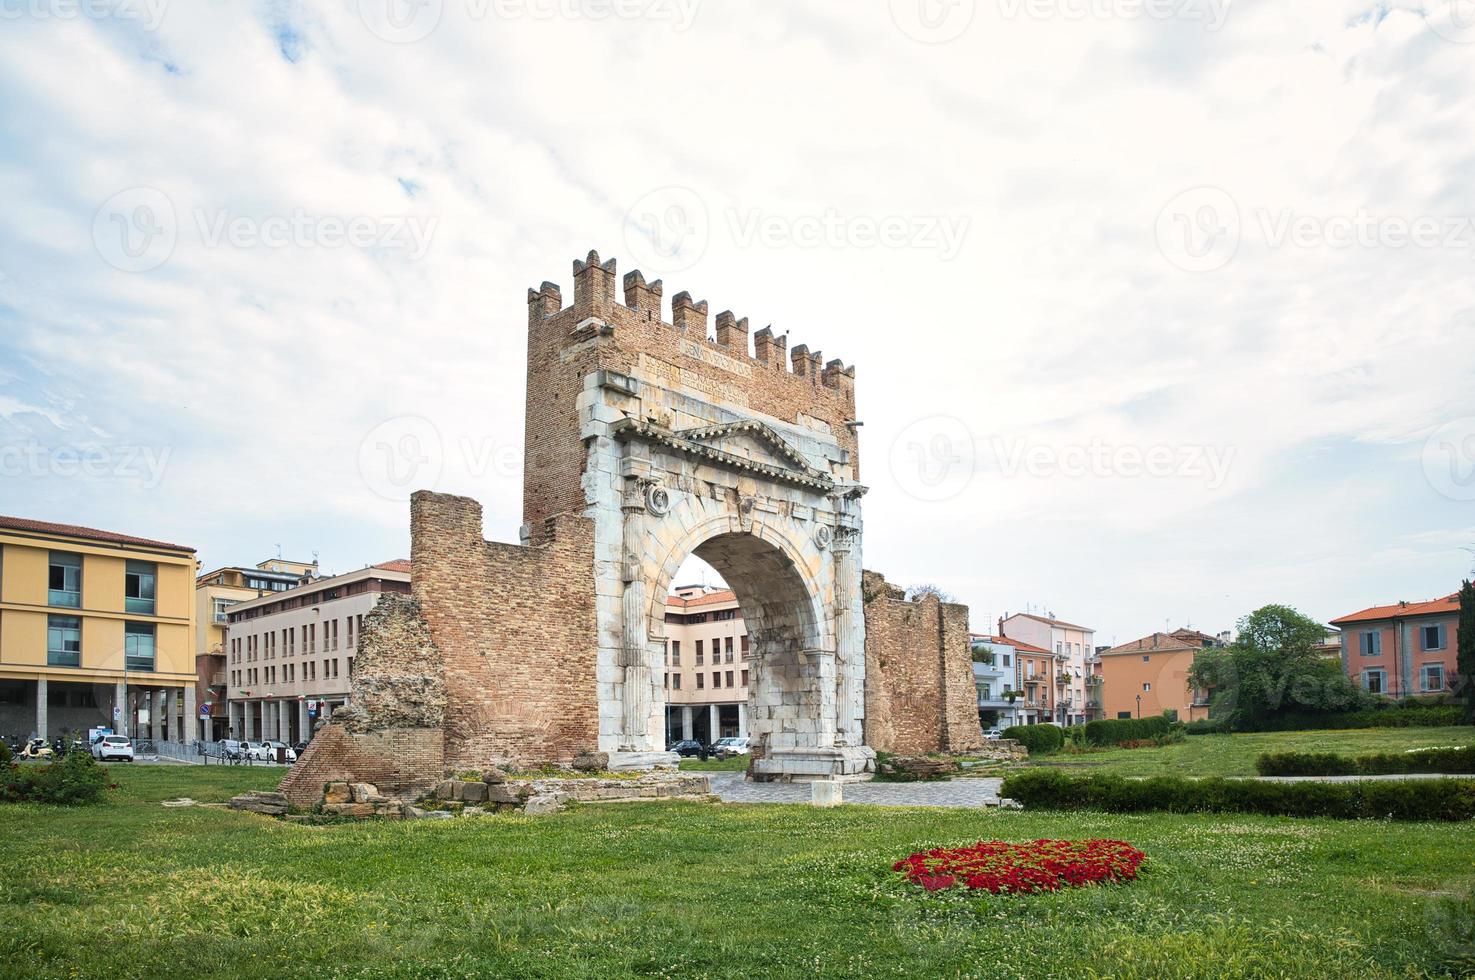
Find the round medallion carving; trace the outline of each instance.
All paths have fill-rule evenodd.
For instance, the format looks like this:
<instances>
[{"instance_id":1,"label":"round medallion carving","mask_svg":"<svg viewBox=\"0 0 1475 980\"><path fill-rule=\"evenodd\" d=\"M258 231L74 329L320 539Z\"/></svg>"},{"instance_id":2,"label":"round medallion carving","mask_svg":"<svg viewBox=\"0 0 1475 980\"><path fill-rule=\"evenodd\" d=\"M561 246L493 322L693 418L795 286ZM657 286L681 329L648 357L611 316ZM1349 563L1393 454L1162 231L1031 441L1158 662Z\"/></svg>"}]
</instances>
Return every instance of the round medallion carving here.
<instances>
[{"instance_id":1,"label":"round medallion carving","mask_svg":"<svg viewBox=\"0 0 1475 980\"><path fill-rule=\"evenodd\" d=\"M647 510L656 517L667 515L671 507L671 500L669 490L657 484L652 484L646 488L645 498Z\"/></svg>"},{"instance_id":2,"label":"round medallion carving","mask_svg":"<svg viewBox=\"0 0 1475 980\"><path fill-rule=\"evenodd\" d=\"M824 550L830 546L832 539L832 530L827 524L818 524L813 533L813 540L815 544L819 549Z\"/></svg>"}]
</instances>

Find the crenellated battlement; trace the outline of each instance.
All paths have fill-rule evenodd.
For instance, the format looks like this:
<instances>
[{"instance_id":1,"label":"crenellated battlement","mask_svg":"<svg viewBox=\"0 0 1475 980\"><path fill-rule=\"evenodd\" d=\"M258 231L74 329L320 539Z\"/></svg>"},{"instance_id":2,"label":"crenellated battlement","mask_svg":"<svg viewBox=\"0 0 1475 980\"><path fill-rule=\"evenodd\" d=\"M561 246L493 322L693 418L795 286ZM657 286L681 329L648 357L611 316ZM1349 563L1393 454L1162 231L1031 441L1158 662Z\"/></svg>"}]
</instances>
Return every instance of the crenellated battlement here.
<instances>
[{"instance_id":1,"label":"crenellated battlement","mask_svg":"<svg viewBox=\"0 0 1475 980\"><path fill-rule=\"evenodd\" d=\"M744 359L758 369L781 372L832 389L848 400L854 400L855 368L835 359L826 363L820 351L811 352L805 343L789 347L786 335L776 335L768 325L750 336L748 317L739 317L729 309L716 315L714 336L709 336L709 301L695 300L689 291L678 292L671 298L669 320L663 319L663 280L648 282L638 269L622 277L623 305L616 300L616 259L602 261L598 251L590 251L585 259L572 262L574 284L572 315L579 324L590 318L616 322L625 314L632 315L638 322L657 323L726 355ZM546 320L564 311L559 285L544 281L538 289L528 289L529 323Z\"/></svg>"}]
</instances>

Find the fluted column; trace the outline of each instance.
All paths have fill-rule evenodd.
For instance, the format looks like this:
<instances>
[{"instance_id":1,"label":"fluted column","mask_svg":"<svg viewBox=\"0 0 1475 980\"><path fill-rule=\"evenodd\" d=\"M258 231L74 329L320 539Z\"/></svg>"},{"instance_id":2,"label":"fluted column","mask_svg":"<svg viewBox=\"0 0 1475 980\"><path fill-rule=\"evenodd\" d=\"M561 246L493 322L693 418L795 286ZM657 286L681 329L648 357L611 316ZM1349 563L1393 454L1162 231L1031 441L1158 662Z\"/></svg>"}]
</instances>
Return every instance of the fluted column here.
<instances>
[{"instance_id":1,"label":"fluted column","mask_svg":"<svg viewBox=\"0 0 1475 980\"><path fill-rule=\"evenodd\" d=\"M856 688L855 667L864 660L862 624L856 620L864 614L860 611L859 552L860 533L857 529L843 526L835 529L833 546L835 564L836 706L836 745L859 746L864 742L860 714L855 707L858 692Z\"/></svg>"},{"instance_id":2,"label":"fluted column","mask_svg":"<svg viewBox=\"0 0 1475 980\"><path fill-rule=\"evenodd\" d=\"M620 662L623 672L623 728L622 748L627 751L648 751L651 702L651 676L646 639L646 594L641 557L644 551L645 491L650 481L637 479L629 481L622 506L623 522L622 558L622 628Z\"/></svg>"}]
</instances>

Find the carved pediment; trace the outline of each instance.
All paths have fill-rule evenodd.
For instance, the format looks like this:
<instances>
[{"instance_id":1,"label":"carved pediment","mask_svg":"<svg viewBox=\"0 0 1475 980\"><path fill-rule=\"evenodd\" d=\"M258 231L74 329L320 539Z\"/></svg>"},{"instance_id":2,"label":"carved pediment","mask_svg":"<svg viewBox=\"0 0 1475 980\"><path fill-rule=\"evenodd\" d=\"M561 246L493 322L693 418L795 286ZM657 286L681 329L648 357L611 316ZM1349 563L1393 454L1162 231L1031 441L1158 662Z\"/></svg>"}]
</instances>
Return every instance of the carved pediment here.
<instances>
[{"instance_id":1,"label":"carved pediment","mask_svg":"<svg viewBox=\"0 0 1475 980\"><path fill-rule=\"evenodd\" d=\"M749 419L674 431L654 423L625 419L611 427L618 439L644 438L680 452L734 468L752 471L782 482L794 483L828 492L834 485L834 480L827 474L811 466L799 451L773 428L762 422Z\"/></svg>"}]
</instances>

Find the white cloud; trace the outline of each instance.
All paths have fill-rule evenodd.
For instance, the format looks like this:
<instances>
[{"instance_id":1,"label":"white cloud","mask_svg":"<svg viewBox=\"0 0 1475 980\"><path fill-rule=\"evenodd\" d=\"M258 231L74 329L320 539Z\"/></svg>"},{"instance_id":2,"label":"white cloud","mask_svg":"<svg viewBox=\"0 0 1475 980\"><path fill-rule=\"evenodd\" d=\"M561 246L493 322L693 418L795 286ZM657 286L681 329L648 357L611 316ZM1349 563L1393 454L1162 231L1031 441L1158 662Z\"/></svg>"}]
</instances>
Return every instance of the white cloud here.
<instances>
[{"instance_id":1,"label":"white cloud","mask_svg":"<svg viewBox=\"0 0 1475 980\"><path fill-rule=\"evenodd\" d=\"M7 405L46 404L54 440L71 431L172 451L166 480L147 496L122 494L106 479L60 486L45 474L10 484L6 509L197 541L209 562L247 561L274 541L345 567L405 552L405 504L377 495L359 476L360 443L388 418L423 416L441 436L440 486L484 499L491 533L511 539L520 519L520 475L504 463L522 437L522 290L545 278L569 284L568 261L594 246L629 268L625 213L647 193L672 184L691 189L712 217L699 262L665 280L858 366L870 563L900 581L938 581L987 614L1048 600L1057 613L1126 639L1178 614L1215 629L1261 601L1289 601L1325 617L1386 598L1442 593L1463 568L1447 537L1470 524L1459 502L1439 497L1419 470L1422 441L1443 420L1475 413L1469 247L1301 247L1267 240L1264 221L1287 213L1324 223L1365 211L1380 219L1471 217L1470 50L1428 29L1418 11L1353 2L1233 4L1217 32L1190 18L1006 15L1017 4L978 3L972 26L947 44L921 44L898 27L887 4L701 4L688 31L669 18L478 16L487 4L446 0L440 25L418 43L388 44L367 29L354 1L298 4L169 4L156 32L132 22L18 20L0 34L0 194L0 411L8 438L37 438ZM1183 475L1002 475L992 446L1043 445L1059 460L1094 446L1233 452L1222 484ZM898 433L932 414L960 419L982 454L965 492L936 504L913 499L887 463ZM889 218L932 219L968 229L956 258L930 247L805 247L794 238L742 241L733 223L754 212L789 224L833 214L853 228ZM1229 194L1241 217L1238 251L1223 267L1195 274L1173 266L1156 240L1160 212L1184 189L1208 185ZM141 186L162 192L173 214L174 245L156 269L120 272L94 241L94 215L113 195ZM323 220L433 226L424 254L325 243ZM239 218L249 239L301 214L312 229L282 248L211 246L206 230Z\"/></svg>"}]
</instances>

